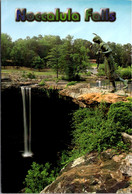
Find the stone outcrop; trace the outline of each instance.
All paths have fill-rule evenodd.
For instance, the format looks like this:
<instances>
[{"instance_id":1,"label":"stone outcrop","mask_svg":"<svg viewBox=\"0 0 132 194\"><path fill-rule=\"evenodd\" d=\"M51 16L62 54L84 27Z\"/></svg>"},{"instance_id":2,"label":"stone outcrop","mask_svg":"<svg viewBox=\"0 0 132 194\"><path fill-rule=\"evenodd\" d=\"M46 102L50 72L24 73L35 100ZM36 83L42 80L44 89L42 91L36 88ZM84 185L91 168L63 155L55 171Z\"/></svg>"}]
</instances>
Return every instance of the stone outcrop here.
<instances>
[{"instance_id":1,"label":"stone outcrop","mask_svg":"<svg viewBox=\"0 0 132 194\"><path fill-rule=\"evenodd\" d=\"M106 94L98 93L88 93L90 94L86 94L80 95L77 99L77 101L80 102L84 103L86 105L97 104L103 101L105 101L105 102L110 104L122 101L126 102L127 101L126 97L111 93Z\"/></svg>"},{"instance_id":2,"label":"stone outcrop","mask_svg":"<svg viewBox=\"0 0 132 194\"><path fill-rule=\"evenodd\" d=\"M77 104L79 104L80 107L86 107L89 105L95 105L101 102L102 101L104 101L110 104L113 103L121 101L127 101L124 91L118 91L115 93L109 93L109 90L103 89L98 88L100 87L95 87L91 88L90 85L90 83L76 83L75 85L67 86L68 81L59 80L59 82L49 81L45 81L45 84L43 85L38 84L40 83L41 79L32 79L19 77L18 75L11 75L7 77L7 76L3 75L2 80L2 85L1 89L3 90L7 88L15 87L18 88L25 85L30 85L30 87L37 88L43 88L48 89L52 88L53 89L58 90L59 94L62 96L70 98Z\"/></svg>"},{"instance_id":3,"label":"stone outcrop","mask_svg":"<svg viewBox=\"0 0 132 194\"><path fill-rule=\"evenodd\" d=\"M121 133L124 143L129 143L129 147L132 151L132 135L128 135L127 133Z\"/></svg>"},{"instance_id":4,"label":"stone outcrop","mask_svg":"<svg viewBox=\"0 0 132 194\"><path fill-rule=\"evenodd\" d=\"M62 170L60 174L55 181L44 189L41 193L96 193L125 193L126 191L131 193L132 191L132 153L127 154L125 153L116 153L112 150L110 149L104 152L103 152L99 155L95 152L88 154L77 159L70 163Z\"/></svg>"},{"instance_id":5,"label":"stone outcrop","mask_svg":"<svg viewBox=\"0 0 132 194\"><path fill-rule=\"evenodd\" d=\"M72 98L75 103L79 104L80 107L86 107L90 105L96 105L103 101L104 101L109 104L114 103L121 101L127 102L127 97L124 92L125 91L118 91L115 93L110 93L109 90L101 89L97 87L91 88L90 89L90 84L86 83L78 83L78 84L68 87L64 89L59 92L61 96L67 96Z\"/></svg>"}]
</instances>

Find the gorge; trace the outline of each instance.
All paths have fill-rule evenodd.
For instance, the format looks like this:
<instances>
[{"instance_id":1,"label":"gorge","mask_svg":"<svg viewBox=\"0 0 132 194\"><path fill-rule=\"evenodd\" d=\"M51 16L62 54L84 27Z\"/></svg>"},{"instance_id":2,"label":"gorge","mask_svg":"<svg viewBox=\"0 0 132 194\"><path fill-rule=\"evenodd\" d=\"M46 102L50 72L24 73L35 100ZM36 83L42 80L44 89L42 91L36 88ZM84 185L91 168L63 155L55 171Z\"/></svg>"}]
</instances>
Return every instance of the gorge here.
<instances>
[{"instance_id":1,"label":"gorge","mask_svg":"<svg viewBox=\"0 0 132 194\"><path fill-rule=\"evenodd\" d=\"M62 151L67 149L70 144L71 146L71 124L72 118L71 114L75 111L79 109L79 107L92 107L97 106L104 98L108 104L109 104L121 101L127 102L127 97L114 94L109 94L93 93L92 88L88 88L88 85L79 83L75 85L65 88L60 89L52 86L46 86L33 85L25 83L25 85L17 84L18 85L12 84L7 87L3 87L2 92L2 129L1 133L2 141L1 148L2 146L2 163L1 161L2 169L2 192L9 193L21 192L24 187L23 182L31 165L33 161L40 164L44 164L46 162L51 162L55 167ZM22 157L23 152L28 152L30 157ZM29 136L28 141L26 141L27 132ZM24 122L26 126L24 130ZM31 109L31 115L29 114ZM31 149L29 145L32 145ZM25 109L27 111L22 111ZM30 155L29 153L34 153ZM127 181L125 185L127 185Z\"/></svg>"},{"instance_id":2,"label":"gorge","mask_svg":"<svg viewBox=\"0 0 132 194\"><path fill-rule=\"evenodd\" d=\"M2 149L2 159L1 163L2 167L2 192L12 193L19 192L24 187L23 184L24 179L31 164L34 161L38 163L43 163L48 161L55 164L61 151L66 148L70 141L70 126L71 118L70 114L79 107L75 104L67 97L66 99L59 97L58 91L53 89L49 90L41 90L32 88L32 95L30 89L26 85L26 88L17 88L13 87L6 89L2 90L2 129L1 134L2 140L1 145ZM24 115L24 119L26 119L25 95L26 91L29 99L32 98L31 110L32 120L32 137L30 137L31 133L30 126L28 131L29 137L29 142L22 140L27 139L27 125L29 125L31 125L29 116L26 117L29 122L29 124L25 120L23 124L23 107L25 110ZM32 138L32 153L31 149L28 145ZM27 100L27 105L28 107L31 101ZM22 103L21 89L23 96L23 101ZM27 115L30 111L30 108L27 112ZM25 136L24 133L24 126L25 128ZM31 156L33 157L26 157Z\"/></svg>"}]
</instances>

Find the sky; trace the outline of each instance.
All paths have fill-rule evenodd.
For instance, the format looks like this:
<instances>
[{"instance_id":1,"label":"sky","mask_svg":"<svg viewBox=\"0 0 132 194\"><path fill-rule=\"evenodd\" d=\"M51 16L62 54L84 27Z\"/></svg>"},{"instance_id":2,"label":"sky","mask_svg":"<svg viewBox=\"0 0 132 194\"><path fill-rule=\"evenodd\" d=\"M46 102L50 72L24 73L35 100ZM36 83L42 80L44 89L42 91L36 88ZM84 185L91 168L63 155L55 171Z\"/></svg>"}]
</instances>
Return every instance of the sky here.
<instances>
[{"instance_id":1,"label":"sky","mask_svg":"<svg viewBox=\"0 0 132 194\"><path fill-rule=\"evenodd\" d=\"M1 0L1 32L6 33L11 36L13 41L14 41L20 38L24 39L28 36L32 37L41 34L42 36L47 35L58 35L62 38L64 38L68 35L74 36L74 39L79 38L85 39L92 42L93 37L94 37L93 33L98 34L105 42L109 42L107 41L123 44L131 43L131 24L132 0ZM35 21L31 22L15 22L15 11L18 7L19 9L26 8L28 12L34 12L32 13L41 12L54 12L56 8L60 8L60 12L66 12L67 8L71 8L73 12L79 12L81 16L81 22L42 22L44 21L38 22ZM93 12L100 12L100 8L109 8L111 12L116 12L116 21L112 22L95 22L91 20L91 18L89 22L84 22L85 9L90 9L88 8L93 8Z\"/></svg>"}]
</instances>

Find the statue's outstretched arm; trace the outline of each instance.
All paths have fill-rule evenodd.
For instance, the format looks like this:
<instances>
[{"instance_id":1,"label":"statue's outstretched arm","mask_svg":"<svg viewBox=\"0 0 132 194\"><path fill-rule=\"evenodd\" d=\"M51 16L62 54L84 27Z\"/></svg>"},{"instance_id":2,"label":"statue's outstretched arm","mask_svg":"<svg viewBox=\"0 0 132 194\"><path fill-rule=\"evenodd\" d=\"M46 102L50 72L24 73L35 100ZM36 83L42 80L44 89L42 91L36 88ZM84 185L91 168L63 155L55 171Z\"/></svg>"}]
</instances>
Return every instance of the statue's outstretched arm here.
<instances>
[{"instance_id":1,"label":"statue's outstretched arm","mask_svg":"<svg viewBox=\"0 0 132 194\"><path fill-rule=\"evenodd\" d=\"M107 53L111 53L112 51L112 49L106 44L105 44L101 47L104 49L101 49L105 51L102 51L102 53L107 54Z\"/></svg>"},{"instance_id":2,"label":"statue's outstretched arm","mask_svg":"<svg viewBox=\"0 0 132 194\"><path fill-rule=\"evenodd\" d=\"M102 53L106 54L112 52L112 50L110 48L108 51L102 52Z\"/></svg>"}]
</instances>

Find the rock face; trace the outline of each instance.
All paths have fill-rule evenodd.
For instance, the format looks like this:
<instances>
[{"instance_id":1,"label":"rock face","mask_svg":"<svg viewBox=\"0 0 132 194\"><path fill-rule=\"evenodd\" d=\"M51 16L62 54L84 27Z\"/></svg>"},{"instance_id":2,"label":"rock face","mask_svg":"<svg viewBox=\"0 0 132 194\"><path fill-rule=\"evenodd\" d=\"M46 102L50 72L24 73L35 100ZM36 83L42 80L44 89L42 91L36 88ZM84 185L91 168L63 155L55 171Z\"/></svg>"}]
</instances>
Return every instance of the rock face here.
<instances>
[{"instance_id":1,"label":"rock face","mask_svg":"<svg viewBox=\"0 0 132 194\"><path fill-rule=\"evenodd\" d=\"M94 105L98 104L102 101L104 101L109 104L118 102L123 101L127 101L125 94L123 91L118 91L115 93L110 93L109 90L102 89L102 90L96 87L92 88L90 88L88 84L84 84L80 83L73 86L71 86L60 91L60 95L65 96L71 97L75 103L79 104L80 107L86 107L90 105Z\"/></svg>"},{"instance_id":2,"label":"rock face","mask_svg":"<svg viewBox=\"0 0 132 194\"><path fill-rule=\"evenodd\" d=\"M123 139L124 143L129 143L129 147L132 151L132 135L128 135L127 133L123 133L121 134Z\"/></svg>"},{"instance_id":3,"label":"rock face","mask_svg":"<svg viewBox=\"0 0 132 194\"><path fill-rule=\"evenodd\" d=\"M108 150L104 152L103 152L99 155L95 152L76 159L63 169L57 179L51 184L44 189L41 193L125 193L126 191L130 193L132 192L132 183L131 185L132 179L132 152L127 155L125 153L116 155L113 150Z\"/></svg>"},{"instance_id":4,"label":"rock face","mask_svg":"<svg viewBox=\"0 0 132 194\"><path fill-rule=\"evenodd\" d=\"M68 82L61 80L57 83L53 81L46 81L44 85L43 86L39 85L41 79L31 79L27 78L26 81L25 79L18 76L15 77L15 75L10 75L9 77L3 76L2 81L2 90L13 87L19 88L21 86L27 85L33 88L42 88L49 89L51 88L57 90L61 96L67 97L72 99L72 101L79 105L81 107L86 107L90 105L91 106L95 105L101 102L102 101L104 101L110 104L113 103L115 103L121 101L127 101L126 96L124 96L124 92L122 91L118 91L115 93L109 93L109 90L101 89L98 87L96 87L90 88L90 83L78 83L72 86L66 86Z\"/></svg>"},{"instance_id":5,"label":"rock face","mask_svg":"<svg viewBox=\"0 0 132 194\"><path fill-rule=\"evenodd\" d=\"M106 94L96 93L92 93L90 94L85 94L81 95L77 98L79 102L80 101L83 102L87 104L100 103L102 101L104 101L111 104L112 103L120 102L121 101L128 101L125 99L127 98L116 94L110 93Z\"/></svg>"},{"instance_id":6,"label":"rock face","mask_svg":"<svg viewBox=\"0 0 132 194\"><path fill-rule=\"evenodd\" d=\"M106 102L106 103L110 104L122 101L125 102L127 102L127 100L125 96L121 96L117 94L107 93L109 94L95 93L87 93L89 94L85 94L78 96L79 97L73 99L74 102L78 104L79 104L80 107L84 107L95 106L100 103L102 102Z\"/></svg>"}]
</instances>

